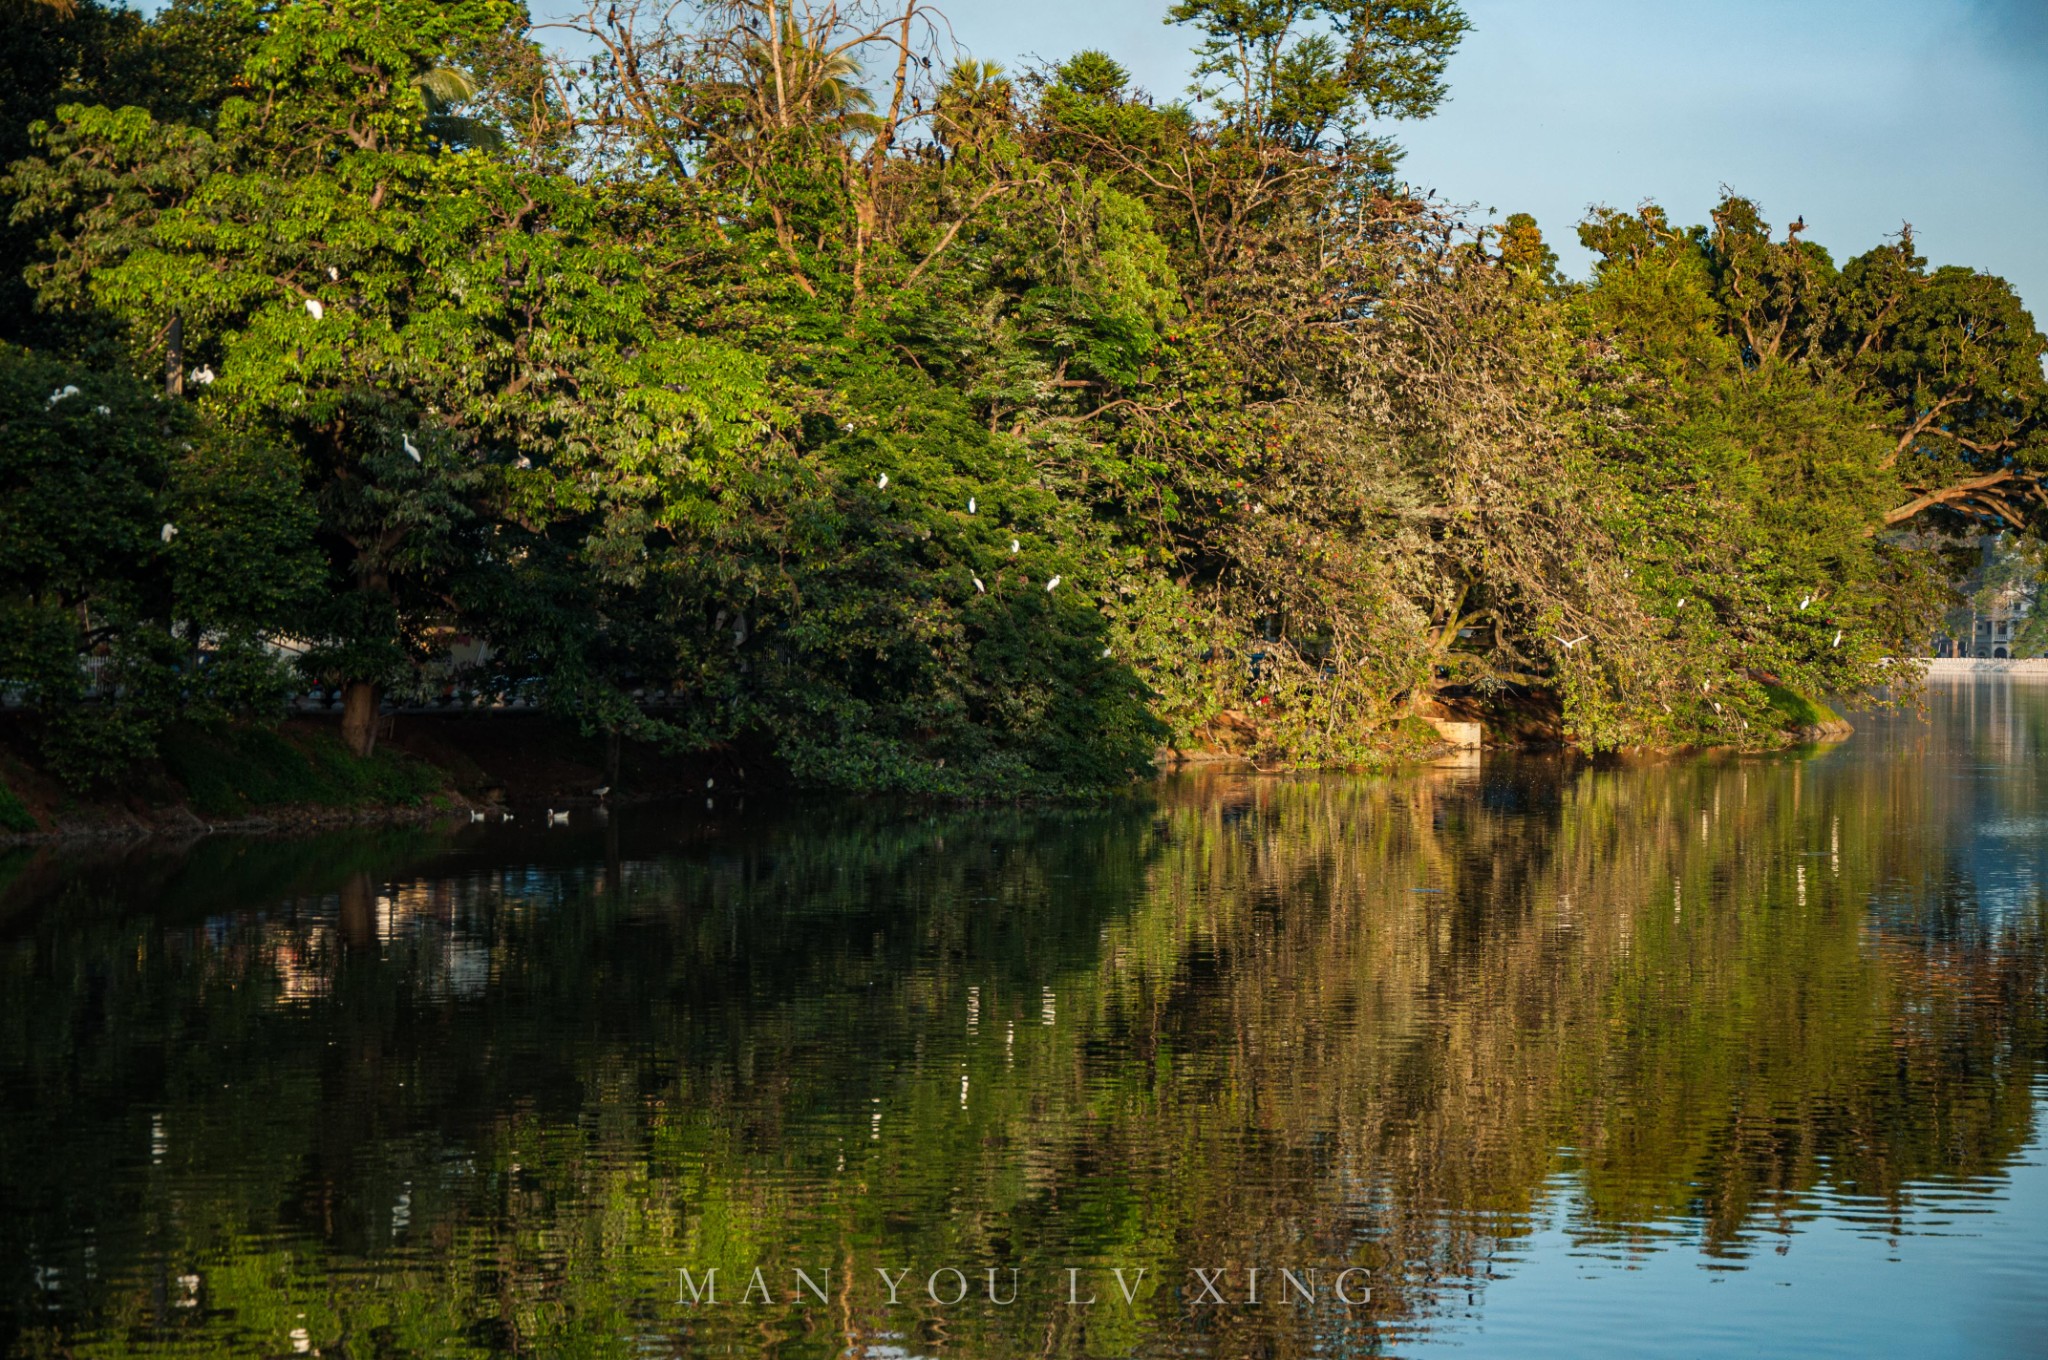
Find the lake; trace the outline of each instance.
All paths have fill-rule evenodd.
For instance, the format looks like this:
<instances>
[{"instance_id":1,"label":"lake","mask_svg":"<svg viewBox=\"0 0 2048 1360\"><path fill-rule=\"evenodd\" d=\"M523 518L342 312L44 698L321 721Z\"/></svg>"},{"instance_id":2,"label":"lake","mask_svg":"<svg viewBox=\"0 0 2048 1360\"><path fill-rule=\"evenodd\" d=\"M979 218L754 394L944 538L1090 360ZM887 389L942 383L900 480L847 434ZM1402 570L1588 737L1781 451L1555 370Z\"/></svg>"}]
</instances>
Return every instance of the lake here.
<instances>
[{"instance_id":1,"label":"lake","mask_svg":"<svg viewBox=\"0 0 2048 1360\"><path fill-rule=\"evenodd\" d=\"M1933 686L1924 713L1861 717L1855 740L1829 750L1605 765L1515 756L1395 778L1180 776L1119 804L1076 810L910 809L841 802L581 811L569 827L487 825L0 855L0 1353L28 1356L1437 1356L2023 1355L2048 1353L2048 1155L2047 685L1985 680Z\"/></svg>"}]
</instances>

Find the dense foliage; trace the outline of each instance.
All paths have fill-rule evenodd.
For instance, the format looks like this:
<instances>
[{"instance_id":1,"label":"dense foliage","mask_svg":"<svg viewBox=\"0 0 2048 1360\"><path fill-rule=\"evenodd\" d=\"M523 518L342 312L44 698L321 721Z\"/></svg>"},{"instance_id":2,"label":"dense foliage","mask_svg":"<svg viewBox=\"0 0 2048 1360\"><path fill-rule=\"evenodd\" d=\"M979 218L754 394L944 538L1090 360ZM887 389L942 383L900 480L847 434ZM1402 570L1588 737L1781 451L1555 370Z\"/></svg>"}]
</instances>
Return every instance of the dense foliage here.
<instances>
[{"instance_id":1,"label":"dense foliage","mask_svg":"<svg viewBox=\"0 0 2048 1360\"><path fill-rule=\"evenodd\" d=\"M1099 789L1146 768L1155 745L1248 724L1273 762L1368 763L1440 695L1554 694L1571 738L1589 747L1779 740L1768 689L1867 694L1934 635L1962 547L1988 527L2033 532L2048 513L2043 337L2002 280L1925 262L1908 232L1843 265L1731 195L1702 227L1676 227L1656 208L1593 214L1581 234L1600 262L1589 283L1567 282L1529 218L1479 225L1405 190L1383 123L1436 108L1466 19L1451 1L1184 0L1171 14L1196 34L1195 103L1156 103L1100 52L1020 75L944 54L936 10L753 0L675 7L598 4L549 47L509 0L177 0L153 18L14 0L0 10L8 72L6 288L27 290L0 360L0 672L75 780L109 779L180 705L260 714L292 682L340 686L348 742L367 753L381 703L413 693L528 685L587 726L692 748L752 736L817 784L953 792ZM489 646L467 672L453 663L457 638Z\"/></svg>"}]
</instances>

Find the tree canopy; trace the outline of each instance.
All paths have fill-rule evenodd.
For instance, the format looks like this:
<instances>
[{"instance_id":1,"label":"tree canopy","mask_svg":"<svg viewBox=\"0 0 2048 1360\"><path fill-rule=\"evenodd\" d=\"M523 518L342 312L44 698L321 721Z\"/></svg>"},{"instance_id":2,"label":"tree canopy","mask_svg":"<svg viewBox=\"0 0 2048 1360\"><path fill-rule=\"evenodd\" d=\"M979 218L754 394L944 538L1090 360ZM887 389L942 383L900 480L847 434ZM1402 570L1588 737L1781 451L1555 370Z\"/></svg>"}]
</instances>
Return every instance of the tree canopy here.
<instances>
[{"instance_id":1,"label":"tree canopy","mask_svg":"<svg viewBox=\"0 0 2048 1360\"><path fill-rule=\"evenodd\" d=\"M1099 51L1021 72L958 56L924 0L592 5L560 45L506 0L178 0L148 20L95 5L0 8L9 69L4 284L37 305L9 310L0 478L24 527L0 559L1 672L53 751L119 729L78 777L107 777L181 703L262 716L295 684L339 688L351 745L369 750L380 705L412 694L530 689L583 725L690 748L747 736L820 785L955 793L1092 791L1146 770L1155 747L1250 729L1260 759L1298 765L1368 764L1400 749L1433 704L1553 695L1566 739L1591 747L1781 741L1783 692L1874 694L1936 633L1959 562L1984 532L2048 526L2047 341L2003 280L1918 256L1910 229L1844 264L1733 192L1697 227L1649 206L1588 216L1593 277L1568 281L1532 218L1478 221L1405 188L1387 127L1440 106L1468 20L1456 4L1185 0L1169 16L1196 36L1190 99L1159 102ZM171 692L102 674L181 650L237 685ZM453 639L481 639L484 660L456 666Z\"/></svg>"}]
</instances>

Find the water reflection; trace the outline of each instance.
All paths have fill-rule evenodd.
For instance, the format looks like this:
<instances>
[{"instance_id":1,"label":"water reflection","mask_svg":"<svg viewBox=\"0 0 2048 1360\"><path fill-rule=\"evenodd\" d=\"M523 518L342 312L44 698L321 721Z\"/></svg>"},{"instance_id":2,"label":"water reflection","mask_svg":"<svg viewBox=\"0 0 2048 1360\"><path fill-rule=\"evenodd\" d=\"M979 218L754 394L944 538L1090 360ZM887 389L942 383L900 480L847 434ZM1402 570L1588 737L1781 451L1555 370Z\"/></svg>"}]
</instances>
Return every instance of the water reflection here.
<instances>
[{"instance_id":1,"label":"water reflection","mask_svg":"<svg viewBox=\"0 0 2048 1360\"><path fill-rule=\"evenodd\" d=\"M1187 778L1147 802L1081 812L898 813L843 804L742 821L649 812L578 826L198 843L188 853L0 863L0 1350L28 1354L1297 1355L1555 1344L1577 1354L1614 1342L1558 1300L1518 1301L1522 1283L1608 1269L1827 1285L1833 1232L1974 1271L2004 1267L2010 1179L2034 1138L2048 1047L2038 743L2048 731L2048 687L1968 686L1932 695L1933 720L1872 723L1845 748L1767 760L1688 760L1604 770L1516 760L1398 780ZM1877 1306L1827 1319L1852 1350L1882 1352L1900 1324ZM719 1305L678 1306L678 1269L722 1272ZM2016 1325L2048 1326L2048 1296L2025 1280L2007 1298ZM1688 1351L1755 1349L1759 1338L1726 1318ZM772 1304L743 1301L757 1266Z\"/></svg>"}]
</instances>

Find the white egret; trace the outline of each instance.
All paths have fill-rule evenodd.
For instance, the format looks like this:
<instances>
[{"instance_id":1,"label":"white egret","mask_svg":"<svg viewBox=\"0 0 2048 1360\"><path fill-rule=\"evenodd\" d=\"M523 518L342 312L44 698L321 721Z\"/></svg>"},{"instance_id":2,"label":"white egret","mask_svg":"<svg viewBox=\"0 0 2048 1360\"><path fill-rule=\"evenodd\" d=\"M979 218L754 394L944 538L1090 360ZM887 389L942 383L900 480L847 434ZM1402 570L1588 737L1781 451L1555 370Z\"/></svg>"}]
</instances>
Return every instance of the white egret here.
<instances>
[{"instance_id":1,"label":"white egret","mask_svg":"<svg viewBox=\"0 0 2048 1360\"><path fill-rule=\"evenodd\" d=\"M550 825L567 824L569 820L569 812L565 810L559 811L550 808L547 813L547 820Z\"/></svg>"},{"instance_id":2,"label":"white egret","mask_svg":"<svg viewBox=\"0 0 2048 1360\"><path fill-rule=\"evenodd\" d=\"M80 394L80 390L76 385L68 384L63 387L52 392L47 401L47 405L53 406L69 398Z\"/></svg>"},{"instance_id":3,"label":"white egret","mask_svg":"<svg viewBox=\"0 0 2048 1360\"><path fill-rule=\"evenodd\" d=\"M601 786L594 790L594 795L601 799L607 796L611 790L609 785Z\"/></svg>"},{"instance_id":4,"label":"white egret","mask_svg":"<svg viewBox=\"0 0 2048 1360\"><path fill-rule=\"evenodd\" d=\"M979 577L971 578L978 594L985 594L986 590L984 585Z\"/></svg>"},{"instance_id":5,"label":"white egret","mask_svg":"<svg viewBox=\"0 0 2048 1360\"><path fill-rule=\"evenodd\" d=\"M1011 555L1017 555L1020 551L1020 544L1018 540L1013 537L1010 547L1010 551Z\"/></svg>"},{"instance_id":6,"label":"white egret","mask_svg":"<svg viewBox=\"0 0 2048 1360\"><path fill-rule=\"evenodd\" d=\"M106 405L102 404L95 407L96 414L102 417L107 417L112 415L111 409Z\"/></svg>"},{"instance_id":7,"label":"white egret","mask_svg":"<svg viewBox=\"0 0 2048 1360\"><path fill-rule=\"evenodd\" d=\"M877 483L878 489L886 489L889 482L888 474L884 473L879 476Z\"/></svg>"},{"instance_id":8,"label":"white egret","mask_svg":"<svg viewBox=\"0 0 2048 1360\"><path fill-rule=\"evenodd\" d=\"M1106 646L1101 653L1101 658L1106 659L1110 658L1112 654L1112 649Z\"/></svg>"},{"instance_id":9,"label":"white egret","mask_svg":"<svg viewBox=\"0 0 2048 1360\"><path fill-rule=\"evenodd\" d=\"M331 281L338 282L339 278L338 268L331 265L326 270Z\"/></svg>"},{"instance_id":10,"label":"white egret","mask_svg":"<svg viewBox=\"0 0 2048 1360\"><path fill-rule=\"evenodd\" d=\"M1062 577L1058 575L1054 575L1048 582L1045 589L1049 593L1055 589L1062 581Z\"/></svg>"},{"instance_id":11,"label":"white egret","mask_svg":"<svg viewBox=\"0 0 2048 1360\"><path fill-rule=\"evenodd\" d=\"M485 815L481 810L471 809L469 819L471 823L480 823L485 821Z\"/></svg>"},{"instance_id":12,"label":"white egret","mask_svg":"<svg viewBox=\"0 0 2048 1360\"><path fill-rule=\"evenodd\" d=\"M530 469L532 466L530 459L522 455L516 459L515 466L521 469Z\"/></svg>"},{"instance_id":13,"label":"white egret","mask_svg":"<svg viewBox=\"0 0 2048 1360\"><path fill-rule=\"evenodd\" d=\"M308 298L304 300L304 308L316 322L322 320L324 316L324 306L318 299Z\"/></svg>"},{"instance_id":14,"label":"white egret","mask_svg":"<svg viewBox=\"0 0 2048 1360\"><path fill-rule=\"evenodd\" d=\"M1838 630L1834 638L1832 646L1838 649L1843 636L1843 632Z\"/></svg>"},{"instance_id":15,"label":"white egret","mask_svg":"<svg viewBox=\"0 0 2048 1360\"><path fill-rule=\"evenodd\" d=\"M715 778L706 778L705 785L706 790L712 790L715 786Z\"/></svg>"},{"instance_id":16,"label":"white egret","mask_svg":"<svg viewBox=\"0 0 2048 1360\"><path fill-rule=\"evenodd\" d=\"M417 464L422 462L421 454L408 436L402 433L402 443L405 453Z\"/></svg>"},{"instance_id":17,"label":"white egret","mask_svg":"<svg viewBox=\"0 0 2048 1360\"><path fill-rule=\"evenodd\" d=\"M1812 601L1812 597L1810 594L1802 598L1798 609L1803 612L1809 607Z\"/></svg>"},{"instance_id":18,"label":"white egret","mask_svg":"<svg viewBox=\"0 0 2048 1360\"><path fill-rule=\"evenodd\" d=\"M160 536L163 543L169 544L179 531L173 524L167 522L161 528Z\"/></svg>"},{"instance_id":19,"label":"white egret","mask_svg":"<svg viewBox=\"0 0 2048 1360\"><path fill-rule=\"evenodd\" d=\"M216 380L216 375L210 366L202 366L191 371L190 378L196 383L203 385L210 385Z\"/></svg>"},{"instance_id":20,"label":"white egret","mask_svg":"<svg viewBox=\"0 0 2048 1360\"><path fill-rule=\"evenodd\" d=\"M977 499L971 496L967 508L969 515L975 514L977 510Z\"/></svg>"},{"instance_id":21,"label":"white egret","mask_svg":"<svg viewBox=\"0 0 2048 1360\"><path fill-rule=\"evenodd\" d=\"M1589 640L1589 635L1583 635L1568 641L1560 637L1556 639L1567 651L1575 649L1579 645Z\"/></svg>"}]
</instances>

